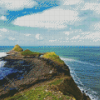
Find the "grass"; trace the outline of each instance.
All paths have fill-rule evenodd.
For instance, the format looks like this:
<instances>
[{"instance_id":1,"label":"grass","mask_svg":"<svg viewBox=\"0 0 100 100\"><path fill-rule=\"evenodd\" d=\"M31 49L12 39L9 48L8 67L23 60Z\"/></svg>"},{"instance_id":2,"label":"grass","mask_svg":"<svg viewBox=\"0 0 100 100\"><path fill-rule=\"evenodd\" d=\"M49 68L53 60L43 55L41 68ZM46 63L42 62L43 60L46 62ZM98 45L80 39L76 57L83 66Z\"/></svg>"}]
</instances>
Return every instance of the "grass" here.
<instances>
[{"instance_id":1,"label":"grass","mask_svg":"<svg viewBox=\"0 0 100 100\"><path fill-rule=\"evenodd\" d=\"M44 54L43 57L44 58L49 59L57 63L57 64L64 65L64 61L61 60L58 55L55 54L55 52L48 52Z\"/></svg>"},{"instance_id":2,"label":"grass","mask_svg":"<svg viewBox=\"0 0 100 100\"><path fill-rule=\"evenodd\" d=\"M33 57L33 56L37 57L40 56L41 53L35 52L33 52L27 49L28 50L23 51L21 54L24 56L28 56Z\"/></svg>"},{"instance_id":3,"label":"grass","mask_svg":"<svg viewBox=\"0 0 100 100\"><path fill-rule=\"evenodd\" d=\"M17 46L16 44L12 50L20 52L24 50L17 44Z\"/></svg>"},{"instance_id":4,"label":"grass","mask_svg":"<svg viewBox=\"0 0 100 100\"><path fill-rule=\"evenodd\" d=\"M11 97L9 97L3 100L69 100L73 97L67 95L63 95L62 92L58 91L56 91L56 92L49 89L48 88L48 87L50 84L53 85L59 84L63 79L55 79L55 80L48 82L51 84L45 83L45 84L34 87L31 88L26 91L26 90ZM25 94L24 95L24 96L21 95ZM75 100L74 98L73 100Z\"/></svg>"},{"instance_id":5,"label":"grass","mask_svg":"<svg viewBox=\"0 0 100 100\"><path fill-rule=\"evenodd\" d=\"M49 84L50 85L56 85L60 84L63 80L64 79L58 79L54 81Z\"/></svg>"}]
</instances>

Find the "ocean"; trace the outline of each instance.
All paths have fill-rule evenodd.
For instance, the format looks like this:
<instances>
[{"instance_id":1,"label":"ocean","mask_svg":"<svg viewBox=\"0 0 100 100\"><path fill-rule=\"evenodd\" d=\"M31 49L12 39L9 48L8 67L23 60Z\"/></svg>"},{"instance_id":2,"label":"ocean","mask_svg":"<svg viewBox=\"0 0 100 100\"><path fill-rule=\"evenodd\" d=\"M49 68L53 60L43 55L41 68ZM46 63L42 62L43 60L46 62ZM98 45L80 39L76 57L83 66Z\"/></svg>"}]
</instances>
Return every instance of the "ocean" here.
<instances>
[{"instance_id":1,"label":"ocean","mask_svg":"<svg viewBox=\"0 0 100 100\"><path fill-rule=\"evenodd\" d=\"M80 46L39 46L27 47L29 46L25 47L23 45L23 50L27 49L31 49L29 50L43 53L46 52L50 52L54 51L66 64L67 65L69 66L71 74L76 83L80 89L90 96L91 100L100 100L100 47L96 47ZM6 68L6 66L4 69L3 65L6 63L4 61L0 61L0 79L1 79L5 76L9 74L9 73L16 72L14 69L10 68ZM12 46L0 46L0 57L4 56L7 54L5 53L9 51L14 47Z\"/></svg>"}]
</instances>

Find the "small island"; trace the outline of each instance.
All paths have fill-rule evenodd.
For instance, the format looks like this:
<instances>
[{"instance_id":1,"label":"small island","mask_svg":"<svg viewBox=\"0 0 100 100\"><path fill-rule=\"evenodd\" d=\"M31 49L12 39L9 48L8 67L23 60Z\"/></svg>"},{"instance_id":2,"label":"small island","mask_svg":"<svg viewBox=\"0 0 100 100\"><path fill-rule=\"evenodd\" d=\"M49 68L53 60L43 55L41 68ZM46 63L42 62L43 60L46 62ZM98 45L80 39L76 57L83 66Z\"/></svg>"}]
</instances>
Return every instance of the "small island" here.
<instances>
[{"instance_id":1,"label":"small island","mask_svg":"<svg viewBox=\"0 0 100 100\"><path fill-rule=\"evenodd\" d=\"M23 51L23 50L19 45L15 45L15 46L12 50L7 53L8 54L7 56L2 58L3 61L6 61L6 65L5 63L4 67L12 68L18 71L14 72L16 73L12 73L6 76L4 79L0 80L0 100L90 100L89 96L88 96L84 93L81 92L81 91L76 84L70 74L70 72L69 68L59 57L55 52L49 52L43 53L35 52L28 50L29 49Z\"/></svg>"}]
</instances>

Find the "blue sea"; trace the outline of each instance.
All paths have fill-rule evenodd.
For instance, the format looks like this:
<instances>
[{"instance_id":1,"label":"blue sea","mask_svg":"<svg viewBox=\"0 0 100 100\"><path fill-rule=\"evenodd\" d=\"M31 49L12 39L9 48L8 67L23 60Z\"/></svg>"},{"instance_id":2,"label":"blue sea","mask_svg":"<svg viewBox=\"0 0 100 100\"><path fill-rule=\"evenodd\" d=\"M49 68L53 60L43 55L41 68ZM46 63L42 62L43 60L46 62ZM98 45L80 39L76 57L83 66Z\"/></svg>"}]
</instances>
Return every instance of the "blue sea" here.
<instances>
[{"instance_id":1,"label":"blue sea","mask_svg":"<svg viewBox=\"0 0 100 100\"><path fill-rule=\"evenodd\" d=\"M59 55L62 60L69 66L71 74L73 78L77 84L79 88L83 91L83 90L90 96L91 100L100 100L100 47L96 47L80 46L39 46L41 47L37 46L33 47L35 46L31 47L21 47L25 50L26 49L31 49L29 50L43 53L46 52L50 52L54 51L57 55ZM10 68L3 68L3 66L5 63L4 61L0 61L0 79L1 79L8 74L12 72L14 72L14 70ZM9 51L14 47L12 46L0 46L0 57L5 56L5 53Z\"/></svg>"}]
</instances>

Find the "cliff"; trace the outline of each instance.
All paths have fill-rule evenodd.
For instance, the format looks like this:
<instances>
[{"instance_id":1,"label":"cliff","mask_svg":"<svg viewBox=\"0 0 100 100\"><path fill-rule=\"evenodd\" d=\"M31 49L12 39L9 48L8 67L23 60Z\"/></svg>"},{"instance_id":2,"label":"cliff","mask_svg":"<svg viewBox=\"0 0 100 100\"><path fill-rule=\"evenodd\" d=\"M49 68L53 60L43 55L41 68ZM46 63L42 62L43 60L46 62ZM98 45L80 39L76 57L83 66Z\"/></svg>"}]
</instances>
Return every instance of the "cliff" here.
<instances>
[{"instance_id":1,"label":"cliff","mask_svg":"<svg viewBox=\"0 0 100 100\"><path fill-rule=\"evenodd\" d=\"M0 87L1 85L0 92L0 96L1 100L26 100L24 99L31 100L90 100L90 99L86 94L81 92L79 88L77 86L70 74L70 71L67 65L60 59L58 55L57 55L53 52L44 53L44 54L36 52L33 52L29 50L22 51L24 50L18 51L20 50L16 51L16 49L14 49L7 53L10 55L2 58L3 60L7 61L4 67L8 67L10 68L17 69L17 72L9 74L9 75L2 80L0 80ZM43 55L42 57L40 56Z\"/></svg>"}]
</instances>

